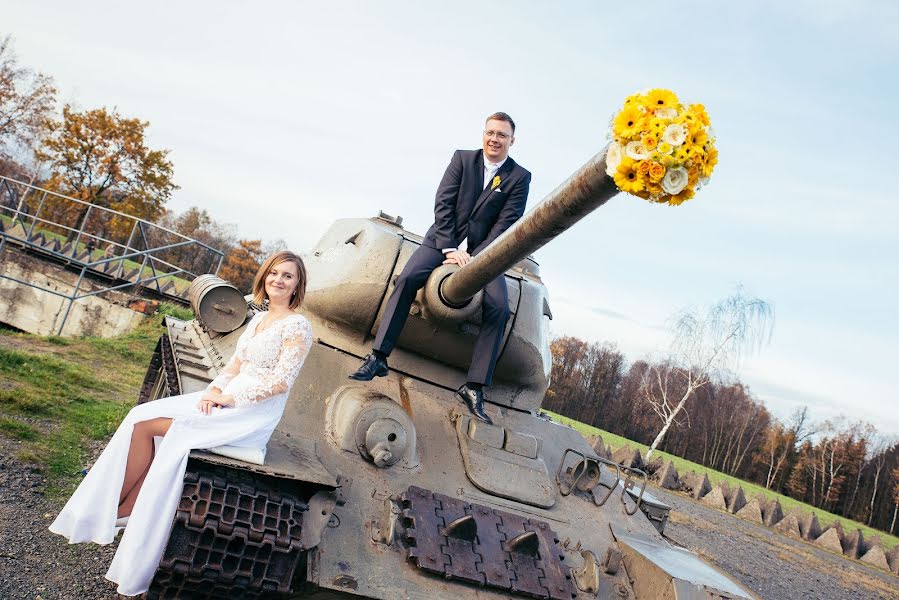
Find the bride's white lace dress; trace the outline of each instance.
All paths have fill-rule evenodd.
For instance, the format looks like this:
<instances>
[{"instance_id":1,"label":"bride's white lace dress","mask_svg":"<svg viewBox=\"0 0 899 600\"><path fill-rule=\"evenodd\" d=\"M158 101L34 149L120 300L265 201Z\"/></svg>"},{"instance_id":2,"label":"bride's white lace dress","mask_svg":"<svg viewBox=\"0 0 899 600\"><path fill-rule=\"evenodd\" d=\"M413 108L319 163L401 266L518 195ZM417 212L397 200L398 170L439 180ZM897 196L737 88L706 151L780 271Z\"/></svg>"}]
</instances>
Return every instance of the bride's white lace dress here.
<instances>
[{"instance_id":1,"label":"bride's white lace dress","mask_svg":"<svg viewBox=\"0 0 899 600\"><path fill-rule=\"evenodd\" d=\"M266 313L260 312L253 317L240 337L234 354L220 374L211 384L234 396L235 407L213 409L211 415L205 415L195 407L203 392L170 397L139 405L130 411L92 468L49 529L68 538L71 543L91 541L100 544L112 543L116 532L115 521L133 427L138 422L160 417L171 417L174 421L158 448L135 504L127 526L106 577L119 584L118 593L126 595L137 595L147 590L162 555L181 493L188 455L191 449L207 449L222 445L264 448L281 417L290 390L311 347L312 331L308 321L299 314L290 315L277 321L262 332L255 331Z\"/></svg>"}]
</instances>

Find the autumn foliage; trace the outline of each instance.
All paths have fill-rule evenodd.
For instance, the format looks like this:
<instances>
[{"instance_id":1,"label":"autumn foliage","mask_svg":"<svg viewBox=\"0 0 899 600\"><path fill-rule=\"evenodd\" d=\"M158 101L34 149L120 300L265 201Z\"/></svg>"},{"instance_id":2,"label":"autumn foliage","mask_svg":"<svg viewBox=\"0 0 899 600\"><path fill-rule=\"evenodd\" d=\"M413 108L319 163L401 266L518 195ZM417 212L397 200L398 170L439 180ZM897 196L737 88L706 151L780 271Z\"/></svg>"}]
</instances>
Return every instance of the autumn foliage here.
<instances>
[{"instance_id":1,"label":"autumn foliage","mask_svg":"<svg viewBox=\"0 0 899 600\"><path fill-rule=\"evenodd\" d=\"M896 526L895 517L899 502L899 444L882 440L871 425L838 419L813 424L806 407L796 410L784 423L773 416L744 383L711 381L689 397L681 414L670 429L658 449L789 495L818 507L887 531ZM659 434L659 418L645 393L646 373L663 370L666 365L640 361L629 364L613 344L588 343L567 335L552 341L552 383L543 402L543 408L647 445Z\"/></svg>"}]
</instances>

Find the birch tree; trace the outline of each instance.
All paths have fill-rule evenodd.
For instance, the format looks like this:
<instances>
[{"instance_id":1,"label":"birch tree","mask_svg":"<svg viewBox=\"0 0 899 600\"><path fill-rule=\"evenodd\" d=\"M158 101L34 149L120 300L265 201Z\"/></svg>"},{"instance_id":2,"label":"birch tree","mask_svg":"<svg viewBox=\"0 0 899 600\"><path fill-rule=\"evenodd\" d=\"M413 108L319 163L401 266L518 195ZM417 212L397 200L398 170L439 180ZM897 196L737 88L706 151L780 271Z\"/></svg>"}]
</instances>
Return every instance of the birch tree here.
<instances>
[{"instance_id":1,"label":"birch tree","mask_svg":"<svg viewBox=\"0 0 899 600\"><path fill-rule=\"evenodd\" d=\"M689 417L684 411L685 404L701 388L712 382L727 379L737 368L744 353L754 351L770 339L773 326L774 309L767 301L747 295L741 288L703 312L688 310L681 313L675 320L673 339L669 356L666 360L651 365L644 375L640 393L661 421L661 427L645 457L649 460L673 424Z\"/></svg>"}]
</instances>

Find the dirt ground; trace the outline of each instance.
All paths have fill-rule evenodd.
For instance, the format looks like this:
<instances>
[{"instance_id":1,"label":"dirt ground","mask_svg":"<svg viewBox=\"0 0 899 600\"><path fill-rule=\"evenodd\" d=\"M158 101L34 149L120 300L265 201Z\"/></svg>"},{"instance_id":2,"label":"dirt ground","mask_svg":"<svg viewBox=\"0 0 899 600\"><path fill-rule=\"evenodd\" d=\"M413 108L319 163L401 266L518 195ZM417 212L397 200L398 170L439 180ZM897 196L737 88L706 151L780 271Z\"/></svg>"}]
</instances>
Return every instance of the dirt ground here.
<instances>
[{"instance_id":1,"label":"dirt ground","mask_svg":"<svg viewBox=\"0 0 899 600\"><path fill-rule=\"evenodd\" d=\"M693 550L730 573L765 600L836 600L899 599L899 577L789 538L771 530L699 504L684 496L655 488L652 493L675 508L665 532L673 542ZM71 545L46 530L64 502L45 498L43 491L44 479L13 459L17 450L15 442L0 437L0 600L119 599L112 584L103 578L116 546Z\"/></svg>"}]
</instances>

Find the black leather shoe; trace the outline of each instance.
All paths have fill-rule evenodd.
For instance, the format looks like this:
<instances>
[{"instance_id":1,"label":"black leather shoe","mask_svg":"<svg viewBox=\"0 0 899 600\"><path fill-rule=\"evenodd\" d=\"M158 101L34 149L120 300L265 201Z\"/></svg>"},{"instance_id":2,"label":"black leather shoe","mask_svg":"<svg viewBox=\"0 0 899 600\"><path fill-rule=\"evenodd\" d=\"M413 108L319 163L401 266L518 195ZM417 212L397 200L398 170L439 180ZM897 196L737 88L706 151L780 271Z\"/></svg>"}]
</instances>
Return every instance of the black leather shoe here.
<instances>
[{"instance_id":1,"label":"black leather shoe","mask_svg":"<svg viewBox=\"0 0 899 600\"><path fill-rule=\"evenodd\" d=\"M483 389L479 390L470 389L467 385L463 385L457 392L466 405L470 413L479 420L492 425L493 423L489 416L484 411L484 407L485 395Z\"/></svg>"},{"instance_id":2,"label":"black leather shoe","mask_svg":"<svg viewBox=\"0 0 899 600\"><path fill-rule=\"evenodd\" d=\"M350 379L361 381L369 381L376 377L383 377L387 375L389 371L386 360L372 353L367 355L363 363L356 372L349 376Z\"/></svg>"}]
</instances>

